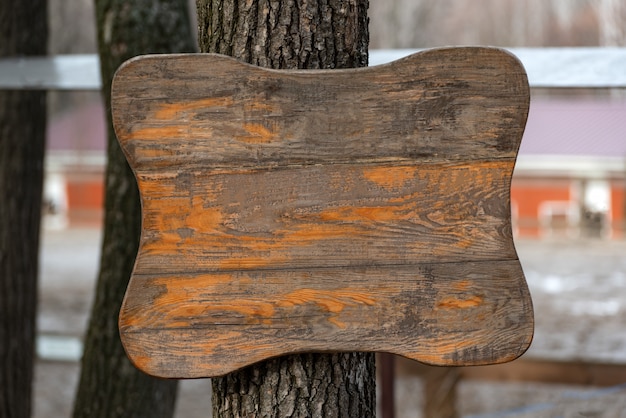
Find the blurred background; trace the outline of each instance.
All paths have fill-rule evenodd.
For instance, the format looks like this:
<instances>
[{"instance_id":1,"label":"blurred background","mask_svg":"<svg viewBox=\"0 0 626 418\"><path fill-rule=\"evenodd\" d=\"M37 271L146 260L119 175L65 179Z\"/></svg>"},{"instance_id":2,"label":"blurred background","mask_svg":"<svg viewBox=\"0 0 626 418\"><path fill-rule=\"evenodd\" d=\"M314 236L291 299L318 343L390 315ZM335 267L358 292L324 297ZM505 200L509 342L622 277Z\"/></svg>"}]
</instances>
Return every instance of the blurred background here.
<instances>
[{"instance_id":1,"label":"blurred background","mask_svg":"<svg viewBox=\"0 0 626 418\"><path fill-rule=\"evenodd\" d=\"M626 316L626 96L623 88L533 88L530 114L513 181L511 207L516 245L533 295L536 314L536 336L532 347L523 358L509 365L480 368L431 371L400 359L394 359L394 382L395 416L400 417L422 416L425 403L436 401L428 383L433 381L443 403L453 403L458 416L491 417L626 416L626 330L622 320ZM35 411L36 417L69 416L84 332L98 267L105 159L105 110L98 91L50 91L46 168L45 207L41 269L39 329L40 338ZM413 49L452 45L488 45L508 47L626 47L626 1L613 0L370 0L370 50ZM49 0L50 20L49 54L97 54L92 0ZM183 384L177 417L207 416L210 386L201 380ZM191 15L196 8L190 1Z\"/></svg>"},{"instance_id":2,"label":"blurred background","mask_svg":"<svg viewBox=\"0 0 626 418\"><path fill-rule=\"evenodd\" d=\"M621 237L625 228L624 161L626 157L624 91L619 89L559 88L533 89L531 110L512 194L512 213L517 234L521 237L570 236L593 235L608 239ZM488 45L508 47L564 47L623 46L626 41L626 4L620 0L441 0L437 1L415 0L370 1L370 49L410 49L452 45ZM102 179L104 163L104 111L97 91L52 91L49 96L50 123L48 129L48 179L47 198L49 210L48 225L52 227L100 222L102 206ZM97 53L92 2L87 0L50 0L51 25L49 55Z\"/></svg>"}]
</instances>

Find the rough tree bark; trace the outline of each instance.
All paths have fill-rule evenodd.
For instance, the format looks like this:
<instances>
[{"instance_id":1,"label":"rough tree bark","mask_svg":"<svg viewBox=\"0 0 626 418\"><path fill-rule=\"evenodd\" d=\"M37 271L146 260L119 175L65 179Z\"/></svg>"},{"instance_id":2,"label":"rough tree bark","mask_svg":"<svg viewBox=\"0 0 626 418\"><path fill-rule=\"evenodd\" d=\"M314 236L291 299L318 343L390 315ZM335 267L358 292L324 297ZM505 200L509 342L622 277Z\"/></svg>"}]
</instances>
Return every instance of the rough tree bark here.
<instances>
[{"instance_id":1,"label":"rough tree bark","mask_svg":"<svg viewBox=\"0 0 626 418\"><path fill-rule=\"evenodd\" d=\"M367 65L369 35L368 31L367 0L197 0L200 51L226 54L256 65L278 69L323 69L361 67ZM287 356L260 363L220 378L213 379L213 402L214 416L223 418L232 417L375 417L375 366L374 355L370 353L342 353L338 354L308 354Z\"/></svg>"},{"instance_id":2,"label":"rough tree bark","mask_svg":"<svg viewBox=\"0 0 626 418\"><path fill-rule=\"evenodd\" d=\"M135 180L115 137L108 112L109 121L106 177L104 234L97 289L86 339L80 379L74 407L73 417L147 417L172 417L174 410L178 382L155 379L144 374L133 367L127 358L120 342L117 325L119 310L132 269L138 246L141 222L139 198ZM186 0L95 0L105 108L109 108L111 82L114 72L122 62L136 55L152 53L193 52L194 44Z\"/></svg>"},{"instance_id":3,"label":"rough tree bark","mask_svg":"<svg viewBox=\"0 0 626 418\"><path fill-rule=\"evenodd\" d=\"M43 180L43 161L45 145L46 111L46 93L42 91L16 91L0 90L0 418L26 418L31 416L31 400L34 360L36 322L38 254ZM0 57L35 55L45 55L47 48L47 2L43 0L26 0L18 2L0 2Z\"/></svg>"}]
</instances>

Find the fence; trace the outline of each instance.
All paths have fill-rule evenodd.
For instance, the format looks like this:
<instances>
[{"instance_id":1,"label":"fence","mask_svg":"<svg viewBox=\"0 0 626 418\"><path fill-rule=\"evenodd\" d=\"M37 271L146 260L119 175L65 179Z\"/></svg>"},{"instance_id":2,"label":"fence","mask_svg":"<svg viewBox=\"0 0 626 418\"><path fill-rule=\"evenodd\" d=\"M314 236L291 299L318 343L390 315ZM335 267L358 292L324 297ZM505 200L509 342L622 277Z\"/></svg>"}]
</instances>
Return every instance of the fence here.
<instances>
[{"instance_id":1,"label":"fence","mask_svg":"<svg viewBox=\"0 0 626 418\"><path fill-rule=\"evenodd\" d=\"M532 88L626 88L626 48L588 48L509 48L508 50L517 56L525 66L529 79L529 83ZM98 55L60 55L49 57L20 57L0 59L0 89L91 90L100 90L101 84ZM370 65L377 65L397 59L417 50L371 50L370 55Z\"/></svg>"}]
</instances>

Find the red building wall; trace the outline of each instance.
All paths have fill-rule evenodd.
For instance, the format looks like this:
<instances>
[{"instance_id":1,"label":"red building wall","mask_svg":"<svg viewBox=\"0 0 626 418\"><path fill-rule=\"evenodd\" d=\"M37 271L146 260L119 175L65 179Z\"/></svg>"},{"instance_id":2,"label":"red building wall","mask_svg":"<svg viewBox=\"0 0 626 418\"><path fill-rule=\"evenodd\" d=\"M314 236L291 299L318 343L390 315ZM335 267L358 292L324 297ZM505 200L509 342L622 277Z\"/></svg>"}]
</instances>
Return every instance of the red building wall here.
<instances>
[{"instance_id":1,"label":"red building wall","mask_svg":"<svg viewBox=\"0 0 626 418\"><path fill-rule=\"evenodd\" d=\"M626 238L626 180L614 180L611 184L611 222L612 226L611 233L611 238Z\"/></svg>"},{"instance_id":2,"label":"red building wall","mask_svg":"<svg viewBox=\"0 0 626 418\"><path fill-rule=\"evenodd\" d=\"M540 237L542 234L542 227L540 217L540 207L546 202L570 202L574 200L571 182L566 180L557 180L551 181L543 179L514 179L511 188L511 200L513 224L517 235L521 237Z\"/></svg>"}]
</instances>

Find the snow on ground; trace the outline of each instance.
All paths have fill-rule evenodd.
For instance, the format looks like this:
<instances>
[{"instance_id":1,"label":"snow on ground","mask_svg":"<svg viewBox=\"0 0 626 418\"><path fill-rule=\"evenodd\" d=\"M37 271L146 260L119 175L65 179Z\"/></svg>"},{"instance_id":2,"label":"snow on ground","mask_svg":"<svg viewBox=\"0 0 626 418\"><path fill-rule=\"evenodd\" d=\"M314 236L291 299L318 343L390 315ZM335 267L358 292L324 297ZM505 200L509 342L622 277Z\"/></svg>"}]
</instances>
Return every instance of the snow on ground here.
<instances>
[{"instance_id":1,"label":"snow on ground","mask_svg":"<svg viewBox=\"0 0 626 418\"><path fill-rule=\"evenodd\" d=\"M540 359L594 361L626 365L626 241L578 240L517 240L516 246L530 287L536 314L536 331L533 344L526 356ZM69 417L78 376L78 363L76 359L80 352L80 342L86 326L99 262L100 232L97 228L46 230L42 238L39 331L41 337L39 351L45 357L37 361L35 389L35 418ZM532 383L465 381L459 385L457 405L463 416L477 418L530 417L626 417L626 387L622 385L600 388ZM176 418L207 418L210 414L210 382L206 380L182 381ZM421 382L418 376L401 375L396 384L397 418L420 417Z\"/></svg>"}]
</instances>

